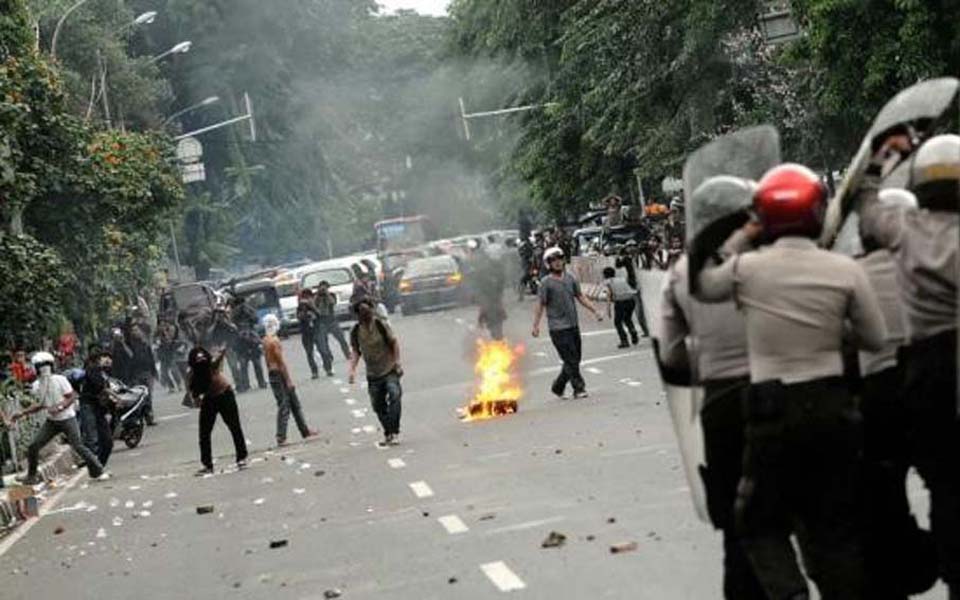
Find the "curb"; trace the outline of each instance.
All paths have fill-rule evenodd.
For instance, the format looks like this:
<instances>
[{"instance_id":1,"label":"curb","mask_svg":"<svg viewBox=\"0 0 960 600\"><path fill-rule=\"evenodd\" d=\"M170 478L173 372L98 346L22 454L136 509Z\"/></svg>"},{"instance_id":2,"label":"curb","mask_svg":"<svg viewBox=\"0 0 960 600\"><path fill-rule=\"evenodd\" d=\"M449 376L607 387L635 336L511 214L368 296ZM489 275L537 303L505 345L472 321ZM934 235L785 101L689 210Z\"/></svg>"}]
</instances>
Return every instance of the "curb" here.
<instances>
[{"instance_id":1,"label":"curb","mask_svg":"<svg viewBox=\"0 0 960 600\"><path fill-rule=\"evenodd\" d=\"M6 532L32 517L37 516L39 508L49 489L46 484L38 493L32 486L16 485L0 489L0 531ZM59 448L51 457L39 466L38 472L47 485L61 476L69 475L75 470L76 458L70 447L65 445Z\"/></svg>"}]
</instances>

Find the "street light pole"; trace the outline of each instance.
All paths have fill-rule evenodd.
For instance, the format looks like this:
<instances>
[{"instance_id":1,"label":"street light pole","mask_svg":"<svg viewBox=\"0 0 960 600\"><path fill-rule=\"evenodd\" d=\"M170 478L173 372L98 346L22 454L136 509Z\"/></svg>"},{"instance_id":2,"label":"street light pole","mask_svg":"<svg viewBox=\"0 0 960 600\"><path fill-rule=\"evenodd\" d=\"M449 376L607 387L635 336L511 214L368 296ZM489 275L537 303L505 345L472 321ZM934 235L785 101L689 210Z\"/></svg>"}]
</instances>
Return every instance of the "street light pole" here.
<instances>
[{"instance_id":1,"label":"street light pole","mask_svg":"<svg viewBox=\"0 0 960 600\"><path fill-rule=\"evenodd\" d=\"M150 59L147 64L151 64L157 62L170 55L175 54L180 54L189 52L192 46L192 41L184 41L177 44L168 50Z\"/></svg>"},{"instance_id":2,"label":"street light pole","mask_svg":"<svg viewBox=\"0 0 960 600\"><path fill-rule=\"evenodd\" d=\"M210 96L195 104L174 113L165 119L161 125L165 125L171 122L178 117L188 113L199 108L219 102L220 100L219 96Z\"/></svg>"},{"instance_id":3,"label":"street light pole","mask_svg":"<svg viewBox=\"0 0 960 600\"><path fill-rule=\"evenodd\" d=\"M65 12L58 21L53 34L51 44L51 56L56 59L57 42L62 28L65 22L70 15L90 0L80 0L69 8Z\"/></svg>"}]
</instances>

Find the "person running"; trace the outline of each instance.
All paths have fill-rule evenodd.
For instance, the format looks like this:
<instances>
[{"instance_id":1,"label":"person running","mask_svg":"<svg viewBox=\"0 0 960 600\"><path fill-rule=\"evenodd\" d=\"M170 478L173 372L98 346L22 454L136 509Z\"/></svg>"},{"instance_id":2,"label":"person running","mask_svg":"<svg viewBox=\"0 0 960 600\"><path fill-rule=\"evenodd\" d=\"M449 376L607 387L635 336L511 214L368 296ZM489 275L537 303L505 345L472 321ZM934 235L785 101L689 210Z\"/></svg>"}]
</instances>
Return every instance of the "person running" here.
<instances>
[{"instance_id":1,"label":"person running","mask_svg":"<svg viewBox=\"0 0 960 600\"><path fill-rule=\"evenodd\" d=\"M381 424L384 434L383 446L393 446L399 443L401 412L402 387L400 382L403 372L400 362L399 343L389 325L375 315L375 306L371 299L365 298L354 304L353 309L358 316L358 322L351 331L351 344L353 351L350 359L348 380L352 385L355 381L356 372L360 359L364 358L370 400Z\"/></svg>"},{"instance_id":2,"label":"person running","mask_svg":"<svg viewBox=\"0 0 960 600\"><path fill-rule=\"evenodd\" d=\"M608 310L608 318L613 311L614 324L620 340L619 348L628 348L630 344L627 337L627 330L630 335L630 342L635 345L640 341L631 316L635 308L636 291L629 285L625 279L616 277L616 270L612 267L604 267L603 272L608 298L607 306Z\"/></svg>"},{"instance_id":3,"label":"person running","mask_svg":"<svg viewBox=\"0 0 960 600\"><path fill-rule=\"evenodd\" d=\"M112 429L107 419L114 407L114 401L110 393L108 379L112 371L112 358L109 353L95 347L90 353L85 368L83 383L80 393L80 420L83 443L96 454L101 465L105 468L113 449Z\"/></svg>"},{"instance_id":4,"label":"person running","mask_svg":"<svg viewBox=\"0 0 960 600\"><path fill-rule=\"evenodd\" d=\"M310 429L307 424L303 412L293 381L283 355L280 339L277 335L280 329L279 319L273 314L264 316L263 323L266 333L263 342L264 353L267 366L270 385L278 407L277 417L276 438L278 446L284 446L287 442L287 428L291 412L301 435L305 439L316 435L316 431Z\"/></svg>"},{"instance_id":5,"label":"person running","mask_svg":"<svg viewBox=\"0 0 960 600\"><path fill-rule=\"evenodd\" d=\"M539 300L536 305L532 333L533 337L539 337L541 316L546 312L551 340L563 363L563 368L551 387L552 392L559 398L563 398L567 382L572 383L574 398L587 398L587 394L585 382L580 372L582 341L580 333L576 301L596 316L599 323L604 318L590 301L581 292L579 282L565 270L564 254L560 248L552 247L544 252L544 261L549 271L541 280L539 292Z\"/></svg>"},{"instance_id":6,"label":"person running","mask_svg":"<svg viewBox=\"0 0 960 600\"><path fill-rule=\"evenodd\" d=\"M194 402L199 405L199 440L202 468L195 474L199 476L213 473L213 463L211 443L212 430L218 414L222 417L232 436L235 448L237 466L242 469L246 467L247 451L246 443L241 424L234 390L223 374L222 369L225 353L221 352L216 359L212 358L209 352L200 345L192 349L188 356L189 371L187 388Z\"/></svg>"},{"instance_id":7,"label":"person running","mask_svg":"<svg viewBox=\"0 0 960 600\"><path fill-rule=\"evenodd\" d=\"M38 402L5 420L10 424L25 416L46 410L47 418L38 431L28 448L28 471L25 476L16 478L20 482L27 485L34 485L43 481L38 474L39 453L58 434L65 434L69 446L84 459L90 478L97 479L103 475L103 468L96 455L83 444L76 416L76 394L66 377L53 373L55 358L49 352L36 352L31 361L39 377L33 382L31 389Z\"/></svg>"}]
</instances>

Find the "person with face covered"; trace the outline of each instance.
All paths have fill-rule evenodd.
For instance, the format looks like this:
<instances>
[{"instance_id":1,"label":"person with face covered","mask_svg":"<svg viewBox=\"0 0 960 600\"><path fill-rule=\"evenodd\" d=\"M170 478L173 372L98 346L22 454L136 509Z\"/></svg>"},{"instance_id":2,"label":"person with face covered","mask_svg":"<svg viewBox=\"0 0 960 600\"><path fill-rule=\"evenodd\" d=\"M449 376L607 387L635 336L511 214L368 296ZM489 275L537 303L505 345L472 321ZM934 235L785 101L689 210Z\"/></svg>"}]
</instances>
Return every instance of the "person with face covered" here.
<instances>
[{"instance_id":1,"label":"person with face covered","mask_svg":"<svg viewBox=\"0 0 960 600\"><path fill-rule=\"evenodd\" d=\"M109 389L108 379L112 371L112 358L108 352L93 348L90 352L85 367L85 375L80 394L80 414L83 443L96 454L102 466L105 468L113 449L112 431L107 419L114 407L114 401Z\"/></svg>"},{"instance_id":2,"label":"person with face covered","mask_svg":"<svg viewBox=\"0 0 960 600\"><path fill-rule=\"evenodd\" d=\"M580 371L582 340L580 333L576 303L578 302L595 316L598 321L602 321L602 315L581 292L579 282L569 273L565 271L565 263L563 251L556 246L544 251L544 261L550 272L540 280L539 299L536 305L532 333L533 337L539 337L541 318L546 311L551 340L563 363L562 370L552 385L551 390L555 396L562 398L568 383L572 385L574 398L584 398L588 396L585 382Z\"/></svg>"},{"instance_id":3,"label":"person with face covered","mask_svg":"<svg viewBox=\"0 0 960 600\"><path fill-rule=\"evenodd\" d=\"M365 363L369 397L383 429L384 437L382 445L390 446L399 444L402 390L400 379L403 373L400 363L399 343L390 326L376 315L373 300L366 298L355 303L353 308L358 316L358 322L350 332L352 351L349 367L349 383L354 383L359 362L362 357Z\"/></svg>"},{"instance_id":4,"label":"person with face covered","mask_svg":"<svg viewBox=\"0 0 960 600\"><path fill-rule=\"evenodd\" d=\"M26 476L18 478L20 482L29 485L40 483L42 479L38 474L39 453L57 434L64 434L69 444L84 460L91 478L99 478L103 473L103 468L95 453L84 445L76 417L76 394L66 377L53 373L55 358L47 352L37 352L32 359L32 363L38 374L38 378L32 385L31 389L38 402L8 419L12 422L25 416L42 411L46 412L46 420L37 432L28 449L28 471Z\"/></svg>"},{"instance_id":5,"label":"person with face covered","mask_svg":"<svg viewBox=\"0 0 960 600\"><path fill-rule=\"evenodd\" d=\"M307 425L294 383L282 353L282 347L278 334L280 327L279 319L275 315L269 314L264 317L263 322L266 333L262 343L267 366L270 385L278 406L276 432L277 446L284 446L287 442L287 429L291 412L301 435L305 439L316 435L316 431L310 429Z\"/></svg>"},{"instance_id":6,"label":"person with face covered","mask_svg":"<svg viewBox=\"0 0 960 600\"><path fill-rule=\"evenodd\" d=\"M206 349L201 346L192 348L188 356L189 371L187 388L195 404L199 404L199 440L202 468L195 474L199 476L213 473L213 462L211 442L212 432L217 416L221 416L230 431L235 448L237 468L246 468L247 449L234 390L222 372L224 353L221 353L214 359Z\"/></svg>"}]
</instances>

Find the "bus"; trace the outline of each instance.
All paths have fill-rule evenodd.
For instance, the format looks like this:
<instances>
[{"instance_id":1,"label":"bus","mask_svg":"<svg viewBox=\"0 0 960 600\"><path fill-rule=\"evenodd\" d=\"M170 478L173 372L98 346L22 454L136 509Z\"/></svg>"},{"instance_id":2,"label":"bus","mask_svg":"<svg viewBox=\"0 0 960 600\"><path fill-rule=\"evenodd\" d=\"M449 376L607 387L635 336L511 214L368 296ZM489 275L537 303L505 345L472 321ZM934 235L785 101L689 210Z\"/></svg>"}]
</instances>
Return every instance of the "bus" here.
<instances>
[{"instance_id":1,"label":"bus","mask_svg":"<svg viewBox=\"0 0 960 600\"><path fill-rule=\"evenodd\" d=\"M378 253L383 254L418 247L436 238L433 225L429 218L423 215L385 219L374 224L376 235Z\"/></svg>"}]
</instances>

